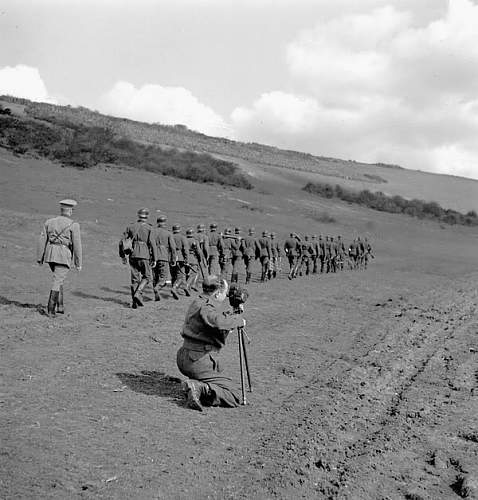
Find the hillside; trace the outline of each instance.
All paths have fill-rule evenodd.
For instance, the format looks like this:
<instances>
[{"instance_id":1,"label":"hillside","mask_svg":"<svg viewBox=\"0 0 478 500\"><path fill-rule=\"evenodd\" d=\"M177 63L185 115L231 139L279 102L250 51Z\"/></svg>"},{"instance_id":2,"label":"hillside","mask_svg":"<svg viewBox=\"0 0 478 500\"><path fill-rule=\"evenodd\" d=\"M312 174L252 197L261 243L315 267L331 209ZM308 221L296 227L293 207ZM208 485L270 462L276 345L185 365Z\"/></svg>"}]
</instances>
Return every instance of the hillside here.
<instances>
[{"instance_id":1,"label":"hillside","mask_svg":"<svg viewBox=\"0 0 478 500\"><path fill-rule=\"evenodd\" d=\"M183 126L150 125L131 120L111 117L81 107L77 108L30 102L22 99L3 97L0 102L12 106L15 113L22 114L46 122L51 122L102 127L111 129L114 133L141 143L211 154L222 160L238 164L245 172L254 177L259 185L264 179L268 185L273 184L280 190L282 186L287 186L285 190L302 188L307 182L326 182L334 184L338 183L352 189L361 190L380 191L387 195L399 195L409 199L417 198L427 201L435 201L444 207L464 212L478 209L478 181L458 177L408 170L392 165L370 164L318 156L252 143L244 143L221 138L210 137L190 130Z\"/></svg>"}]
</instances>

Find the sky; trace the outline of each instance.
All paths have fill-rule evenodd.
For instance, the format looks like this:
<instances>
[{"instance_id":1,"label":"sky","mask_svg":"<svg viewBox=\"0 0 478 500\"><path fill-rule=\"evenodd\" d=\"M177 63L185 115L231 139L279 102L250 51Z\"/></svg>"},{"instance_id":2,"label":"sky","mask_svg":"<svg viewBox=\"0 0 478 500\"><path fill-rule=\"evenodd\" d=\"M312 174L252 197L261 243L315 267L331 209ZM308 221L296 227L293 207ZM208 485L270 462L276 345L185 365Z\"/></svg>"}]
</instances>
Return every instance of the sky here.
<instances>
[{"instance_id":1,"label":"sky","mask_svg":"<svg viewBox=\"0 0 478 500\"><path fill-rule=\"evenodd\" d=\"M478 0L85 0L0 0L0 93L60 104L80 105L109 114L152 123L183 124L199 132L249 142L257 142L319 155L375 163L397 164L406 168L478 178Z\"/></svg>"}]
</instances>

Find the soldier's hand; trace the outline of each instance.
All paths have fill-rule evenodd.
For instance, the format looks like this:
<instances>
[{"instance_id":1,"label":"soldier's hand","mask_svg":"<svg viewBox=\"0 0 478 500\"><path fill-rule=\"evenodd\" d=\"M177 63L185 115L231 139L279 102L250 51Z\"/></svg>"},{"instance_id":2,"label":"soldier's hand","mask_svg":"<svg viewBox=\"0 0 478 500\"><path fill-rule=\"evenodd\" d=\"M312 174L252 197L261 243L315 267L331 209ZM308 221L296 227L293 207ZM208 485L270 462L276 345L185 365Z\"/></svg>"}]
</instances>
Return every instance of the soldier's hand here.
<instances>
[{"instance_id":1,"label":"soldier's hand","mask_svg":"<svg viewBox=\"0 0 478 500\"><path fill-rule=\"evenodd\" d=\"M243 317L242 319L243 321L243 325L241 326L245 327L246 325L246 321Z\"/></svg>"},{"instance_id":2,"label":"soldier's hand","mask_svg":"<svg viewBox=\"0 0 478 500\"><path fill-rule=\"evenodd\" d=\"M127 263L127 258L125 257L122 258L122 262L125 266Z\"/></svg>"},{"instance_id":3,"label":"soldier's hand","mask_svg":"<svg viewBox=\"0 0 478 500\"><path fill-rule=\"evenodd\" d=\"M156 267L156 261L152 261L151 263L151 267L152 269Z\"/></svg>"}]
</instances>

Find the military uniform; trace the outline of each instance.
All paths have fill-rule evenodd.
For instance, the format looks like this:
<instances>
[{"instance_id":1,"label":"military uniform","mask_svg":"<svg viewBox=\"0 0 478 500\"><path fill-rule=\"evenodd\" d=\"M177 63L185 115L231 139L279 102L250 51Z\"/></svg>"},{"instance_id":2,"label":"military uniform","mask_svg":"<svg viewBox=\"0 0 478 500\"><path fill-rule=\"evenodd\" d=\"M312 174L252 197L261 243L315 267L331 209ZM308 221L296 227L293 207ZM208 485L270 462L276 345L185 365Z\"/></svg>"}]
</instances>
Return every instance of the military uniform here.
<instances>
[{"instance_id":1,"label":"military uniform","mask_svg":"<svg viewBox=\"0 0 478 500\"><path fill-rule=\"evenodd\" d=\"M167 285L172 285L171 272L170 268L176 264L176 250L175 241L172 233L164 227L167 220L165 216L159 216L157 220L158 227L152 229L152 236L157 248L157 257L153 275L153 287L156 301L160 300L159 290Z\"/></svg>"},{"instance_id":2,"label":"military uniform","mask_svg":"<svg viewBox=\"0 0 478 500\"><path fill-rule=\"evenodd\" d=\"M262 237L257 240L259 248L259 256L261 264L261 283L267 280L269 276L268 274L269 270L269 265L271 257L272 251L271 253L271 248L270 237L269 239L268 234L265 230L262 234Z\"/></svg>"},{"instance_id":3,"label":"military uniform","mask_svg":"<svg viewBox=\"0 0 478 500\"><path fill-rule=\"evenodd\" d=\"M374 258L372 251L372 247L367 238L365 238L364 245L365 248L364 265L366 269L367 267L369 259L370 258Z\"/></svg>"},{"instance_id":4,"label":"military uniform","mask_svg":"<svg viewBox=\"0 0 478 500\"><path fill-rule=\"evenodd\" d=\"M138 221L128 226L123 234L123 238L120 242L119 249L119 254L125 263L127 256L123 247L123 243L126 238L132 240L132 248L129 254L129 262L131 273L131 293L133 302L132 307L143 306L142 291L152 280L151 261L156 262L158 256L156 244L152 232L154 228L146 221L150 211L146 209L141 209L138 213Z\"/></svg>"},{"instance_id":5,"label":"military uniform","mask_svg":"<svg viewBox=\"0 0 478 500\"><path fill-rule=\"evenodd\" d=\"M291 279L296 277L295 273L297 268L297 264L298 258L300 254L300 243L295 234L291 233L289 237L286 240L284 244L284 252L288 259L290 269L289 273L288 278Z\"/></svg>"},{"instance_id":6,"label":"military uniform","mask_svg":"<svg viewBox=\"0 0 478 500\"><path fill-rule=\"evenodd\" d=\"M345 251L345 246L342 239L341 240L341 236L338 236L337 241L337 263L338 269L342 270L344 269Z\"/></svg>"},{"instance_id":7,"label":"military uniform","mask_svg":"<svg viewBox=\"0 0 478 500\"><path fill-rule=\"evenodd\" d=\"M333 273L336 273L337 269L338 253L338 246L336 241L334 241L334 237L330 237L330 255L331 253L330 262L330 268Z\"/></svg>"},{"instance_id":8,"label":"military uniform","mask_svg":"<svg viewBox=\"0 0 478 500\"><path fill-rule=\"evenodd\" d=\"M239 271L240 265L244 258L242 250L242 239L240 236L240 228L235 228L235 238L231 240L231 249L232 269L231 282L238 282Z\"/></svg>"},{"instance_id":9,"label":"military uniform","mask_svg":"<svg viewBox=\"0 0 478 500\"><path fill-rule=\"evenodd\" d=\"M327 273L331 272L332 268L332 247L331 242L329 236L326 236L325 245L325 253L326 271Z\"/></svg>"},{"instance_id":10,"label":"military uniform","mask_svg":"<svg viewBox=\"0 0 478 500\"><path fill-rule=\"evenodd\" d=\"M41 265L46 262L49 266L53 274L53 281L48 302L47 311L48 316L54 317L56 312L63 314L64 310L63 285L69 270L73 265L80 271L82 266L82 248L79 224L75 222L70 218L73 207L77 205L76 201L72 200L63 200L60 202L62 215L47 220L39 237L37 248L37 262Z\"/></svg>"},{"instance_id":11,"label":"military uniform","mask_svg":"<svg viewBox=\"0 0 478 500\"><path fill-rule=\"evenodd\" d=\"M210 275L214 275L218 276L221 272L219 260L222 250L223 242L221 234L217 232L217 224L214 223L210 225L210 231L208 239L208 270Z\"/></svg>"},{"instance_id":12,"label":"military uniform","mask_svg":"<svg viewBox=\"0 0 478 500\"><path fill-rule=\"evenodd\" d=\"M243 238L241 248L246 269L246 279L245 283L248 284L252 276L252 265L255 259L259 257L260 253L260 249L257 241L254 235L254 230L250 229L248 235Z\"/></svg>"},{"instance_id":13,"label":"military uniform","mask_svg":"<svg viewBox=\"0 0 478 500\"><path fill-rule=\"evenodd\" d=\"M219 259L220 259L221 275L225 277L228 272L232 257L232 245L235 238L232 234L231 228L226 228L224 236L222 238L222 242L221 253Z\"/></svg>"},{"instance_id":14,"label":"military uniform","mask_svg":"<svg viewBox=\"0 0 478 500\"><path fill-rule=\"evenodd\" d=\"M192 289L197 291L196 285L198 279L198 275L200 271L200 260L202 257L198 242L194 235L192 228L188 228L186 232L186 237L188 242L189 254L188 258L187 275L187 286L186 284L188 290Z\"/></svg>"},{"instance_id":15,"label":"military uniform","mask_svg":"<svg viewBox=\"0 0 478 500\"><path fill-rule=\"evenodd\" d=\"M309 241L309 237L306 235L304 240L301 244L301 254L300 267L299 274L302 275L303 269L305 266L305 274L308 275L310 274L310 265L311 257L314 251L312 243Z\"/></svg>"},{"instance_id":16,"label":"military uniform","mask_svg":"<svg viewBox=\"0 0 478 500\"><path fill-rule=\"evenodd\" d=\"M316 235L312 235L312 246L313 252L311 256L312 262L312 273L315 274L318 272L318 262L320 253L319 244Z\"/></svg>"},{"instance_id":17,"label":"military uniform","mask_svg":"<svg viewBox=\"0 0 478 500\"><path fill-rule=\"evenodd\" d=\"M177 291L181 286L188 297L190 294L186 279L186 269L188 265L189 253L189 243L187 238L181 233L181 229L179 225L173 225L173 237L175 242L176 254L176 265L171 268L172 274L172 280L173 284L172 289L172 293L174 298L178 299Z\"/></svg>"},{"instance_id":18,"label":"military uniform","mask_svg":"<svg viewBox=\"0 0 478 500\"><path fill-rule=\"evenodd\" d=\"M204 232L206 227L202 224L197 225L197 231L196 238L203 257L203 262L205 266L206 272L208 271L209 255L209 240L208 235Z\"/></svg>"},{"instance_id":19,"label":"military uniform","mask_svg":"<svg viewBox=\"0 0 478 500\"><path fill-rule=\"evenodd\" d=\"M319 249L320 270L321 273L323 273L325 268L326 260L325 243L322 237L322 235L319 235L318 245Z\"/></svg>"},{"instance_id":20,"label":"military uniform","mask_svg":"<svg viewBox=\"0 0 478 500\"><path fill-rule=\"evenodd\" d=\"M186 383L186 387L190 393L193 392L195 409L202 410L202 404L214 406L237 407L240 403L239 390L232 381L223 371L223 366L219 358L219 353L224 344L231 329L244 325L241 315L232 314L224 308L223 303L217 300L213 296L201 294L192 302L187 311L181 334L184 340L183 346L177 351L177 365L180 372L191 379ZM190 399L191 394L188 394L188 403ZM210 278L205 278L206 284Z\"/></svg>"},{"instance_id":21,"label":"military uniform","mask_svg":"<svg viewBox=\"0 0 478 500\"><path fill-rule=\"evenodd\" d=\"M275 237L275 233L271 233L270 237L271 241L270 240L271 246L271 265L269 271L269 278L275 278L280 270L280 263L282 255L282 251L279 243Z\"/></svg>"},{"instance_id":22,"label":"military uniform","mask_svg":"<svg viewBox=\"0 0 478 500\"><path fill-rule=\"evenodd\" d=\"M351 243L348 249L348 254L352 264L351 265L352 268L355 269L357 268L357 257L358 259L357 244L355 238Z\"/></svg>"}]
</instances>

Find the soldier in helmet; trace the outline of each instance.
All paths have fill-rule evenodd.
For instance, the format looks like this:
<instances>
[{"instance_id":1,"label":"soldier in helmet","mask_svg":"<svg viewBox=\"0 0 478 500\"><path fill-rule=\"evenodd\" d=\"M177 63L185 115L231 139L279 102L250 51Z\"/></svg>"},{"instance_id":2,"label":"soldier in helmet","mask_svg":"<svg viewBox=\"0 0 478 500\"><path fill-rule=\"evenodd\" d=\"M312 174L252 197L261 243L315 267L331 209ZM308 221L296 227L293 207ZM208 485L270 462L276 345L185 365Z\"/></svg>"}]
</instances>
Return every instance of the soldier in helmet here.
<instances>
[{"instance_id":1,"label":"soldier in helmet","mask_svg":"<svg viewBox=\"0 0 478 500\"><path fill-rule=\"evenodd\" d=\"M152 273L151 268L155 266L158 256L156 243L153 234L153 227L148 223L149 211L147 208L143 208L138 211L138 221L129 225L123 233L123 238L120 242L119 249L119 254L125 264L129 261L131 272L131 282L132 308L135 309L139 306L143 306L142 290L152 281Z\"/></svg>"},{"instance_id":2,"label":"soldier in helmet","mask_svg":"<svg viewBox=\"0 0 478 500\"><path fill-rule=\"evenodd\" d=\"M317 238L316 234L312 235L312 243L311 241L313 252L311 256L312 262L312 272L313 274L317 274L318 270L318 261L320 253L319 246L317 239Z\"/></svg>"},{"instance_id":3,"label":"soldier in helmet","mask_svg":"<svg viewBox=\"0 0 478 500\"><path fill-rule=\"evenodd\" d=\"M181 226L175 223L172 227L176 251L176 265L171 268L172 280L172 288L171 292L176 301L179 297L177 291L181 288L183 289L186 296L191 296L187 286L186 277L186 268L188 264L189 254L189 244L188 240L181 232Z\"/></svg>"},{"instance_id":4,"label":"soldier in helmet","mask_svg":"<svg viewBox=\"0 0 478 500\"><path fill-rule=\"evenodd\" d=\"M297 262L300 254L300 237L295 233L291 232L289 236L285 241L284 246L284 251L289 263L290 268L288 278L292 279L296 277Z\"/></svg>"},{"instance_id":5,"label":"soldier in helmet","mask_svg":"<svg viewBox=\"0 0 478 500\"><path fill-rule=\"evenodd\" d=\"M218 275L220 274L220 268L219 259L222 252L222 247L223 243L221 234L217 230L217 223L210 223L210 230L208 238L208 268L209 274Z\"/></svg>"},{"instance_id":6,"label":"soldier in helmet","mask_svg":"<svg viewBox=\"0 0 478 500\"><path fill-rule=\"evenodd\" d=\"M188 228L186 231L186 237L188 244L189 251L187 271L187 280L186 287L188 290L193 289L194 291L198 291L196 286L198 278L198 276L201 271L200 264L202 257L201 248L200 250L199 244L195 236L192 228Z\"/></svg>"},{"instance_id":7,"label":"soldier in helmet","mask_svg":"<svg viewBox=\"0 0 478 500\"><path fill-rule=\"evenodd\" d=\"M340 234L337 238L337 266L340 271L344 270L345 252L346 254L345 246L341 236Z\"/></svg>"},{"instance_id":8,"label":"soldier in helmet","mask_svg":"<svg viewBox=\"0 0 478 500\"><path fill-rule=\"evenodd\" d=\"M271 253L272 257L271 260L271 264L269 272L269 280L271 277L276 278L278 273L280 270L280 264L282 256L282 251L279 243L274 232L270 232Z\"/></svg>"},{"instance_id":9,"label":"soldier in helmet","mask_svg":"<svg viewBox=\"0 0 478 500\"><path fill-rule=\"evenodd\" d=\"M156 301L160 300L159 290L167 285L172 285L170 268L176 265L176 252L175 241L173 235L166 227L167 216L161 214L157 219L157 227L153 228L152 235L157 248L158 255L153 278L153 287ZM170 293L174 296L173 292Z\"/></svg>"},{"instance_id":10,"label":"soldier in helmet","mask_svg":"<svg viewBox=\"0 0 478 500\"><path fill-rule=\"evenodd\" d=\"M241 262L243 262L244 258L242 250L242 242L241 231L239 227L236 227L234 231L234 238L231 238L231 248L232 268L231 283L238 282L239 271Z\"/></svg>"},{"instance_id":11,"label":"soldier in helmet","mask_svg":"<svg viewBox=\"0 0 478 500\"><path fill-rule=\"evenodd\" d=\"M309 238L309 235L305 235L304 240L301 244L301 258L299 271L299 275L303 276L302 275L304 267L305 269L305 274L308 275L310 274L310 269L311 257L314 251L312 243Z\"/></svg>"},{"instance_id":12,"label":"soldier in helmet","mask_svg":"<svg viewBox=\"0 0 478 500\"><path fill-rule=\"evenodd\" d=\"M259 247L259 255L261 266L261 282L265 282L269 277L269 270L270 260L272 255L271 248L270 239L267 231L262 231L262 237L258 238L257 242Z\"/></svg>"},{"instance_id":13,"label":"soldier in helmet","mask_svg":"<svg viewBox=\"0 0 478 500\"><path fill-rule=\"evenodd\" d=\"M255 259L259 258L260 250L257 240L254 235L255 233L255 229L251 227L248 231L248 235L243 238L241 248L246 269L246 284L250 283L252 275L252 266Z\"/></svg>"},{"instance_id":14,"label":"soldier in helmet","mask_svg":"<svg viewBox=\"0 0 478 500\"><path fill-rule=\"evenodd\" d=\"M47 315L50 317L55 317L56 313L64 314L63 286L67 274L70 268L74 266L80 272L82 265L82 249L79 224L75 222L71 219L73 208L77 205L77 201L67 199L60 201L60 216L48 219L45 223L42 233L40 235L38 242L37 262L41 266L44 262L48 263L53 275L53 281L50 292L47 308Z\"/></svg>"},{"instance_id":15,"label":"soldier in helmet","mask_svg":"<svg viewBox=\"0 0 478 500\"><path fill-rule=\"evenodd\" d=\"M231 228L226 228L223 236L222 237L222 242L220 258L221 276L225 277L229 270L230 263L232 258L232 244L235 238L232 232Z\"/></svg>"},{"instance_id":16,"label":"soldier in helmet","mask_svg":"<svg viewBox=\"0 0 478 500\"><path fill-rule=\"evenodd\" d=\"M323 273L325 268L326 262L326 258L325 243L323 239L322 235L319 235L318 244L319 251L320 269L320 273Z\"/></svg>"},{"instance_id":17,"label":"soldier in helmet","mask_svg":"<svg viewBox=\"0 0 478 500\"><path fill-rule=\"evenodd\" d=\"M327 273L331 272L332 268L332 246L331 241L329 236L326 236L325 245L325 253L326 269L326 273Z\"/></svg>"},{"instance_id":18,"label":"soldier in helmet","mask_svg":"<svg viewBox=\"0 0 478 500\"><path fill-rule=\"evenodd\" d=\"M202 259L201 264L203 267L205 275L208 274L209 252L209 238L205 231L205 224L198 224L197 227L196 239L197 239L202 255Z\"/></svg>"}]
</instances>

